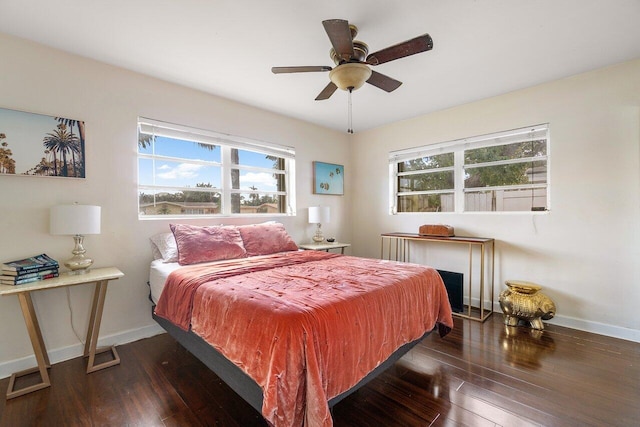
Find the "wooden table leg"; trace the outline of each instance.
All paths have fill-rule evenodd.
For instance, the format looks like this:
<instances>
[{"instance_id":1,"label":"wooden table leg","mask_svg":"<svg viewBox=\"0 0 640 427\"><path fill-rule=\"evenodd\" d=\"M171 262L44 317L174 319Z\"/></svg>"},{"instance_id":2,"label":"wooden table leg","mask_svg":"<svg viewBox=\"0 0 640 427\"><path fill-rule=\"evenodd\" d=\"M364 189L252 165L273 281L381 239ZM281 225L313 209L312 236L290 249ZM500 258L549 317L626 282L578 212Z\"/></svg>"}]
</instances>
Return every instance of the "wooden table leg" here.
<instances>
[{"instance_id":1,"label":"wooden table leg","mask_svg":"<svg viewBox=\"0 0 640 427\"><path fill-rule=\"evenodd\" d=\"M11 375L8 387L6 398L10 399L38 390L48 387L51 385L47 369L51 365L46 350L37 318L29 292L25 292L18 295L24 319L30 338L38 366L33 368L18 372ZM16 390L14 390L15 382L17 378L27 375L39 371L41 379L40 383Z\"/></svg>"},{"instance_id":2,"label":"wooden table leg","mask_svg":"<svg viewBox=\"0 0 640 427\"><path fill-rule=\"evenodd\" d=\"M96 282L88 330L84 351L84 357L88 356L87 373L94 372L120 363L120 358L114 346L98 349L96 348L98 339L101 320L103 311L107 288L108 280ZM114 359L98 364L94 364L96 355L110 350Z\"/></svg>"}]
</instances>

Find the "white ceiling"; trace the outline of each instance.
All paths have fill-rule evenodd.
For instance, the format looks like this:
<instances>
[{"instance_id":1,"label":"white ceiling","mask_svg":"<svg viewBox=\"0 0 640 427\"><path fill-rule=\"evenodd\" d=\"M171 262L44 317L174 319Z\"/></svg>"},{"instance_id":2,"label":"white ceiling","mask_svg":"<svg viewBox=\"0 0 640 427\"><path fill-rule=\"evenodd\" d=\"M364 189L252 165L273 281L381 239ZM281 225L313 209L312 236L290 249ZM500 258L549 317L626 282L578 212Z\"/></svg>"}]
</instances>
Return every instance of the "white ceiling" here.
<instances>
[{"instance_id":1,"label":"white ceiling","mask_svg":"<svg viewBox=\"0 0 640 427\"><path fill-rule=\"evenodd\" d=\"M372 52L428 32L434 40L434 50L377 66L375 70L404 82L400 88L389 94L368 84L353 94L353 121L356 132L590 70L640 57L640 0L252 0L0 0L0 31L138 72L338 130L347 129L347 93L339 90L327 101L313 101L329 81L328 73L271 74L271 66L308 65L333 65L328 54L331 45L321 23L325 19L344 18L359 28L358 39L367 43Z\"/></svg>"}]
</instances>

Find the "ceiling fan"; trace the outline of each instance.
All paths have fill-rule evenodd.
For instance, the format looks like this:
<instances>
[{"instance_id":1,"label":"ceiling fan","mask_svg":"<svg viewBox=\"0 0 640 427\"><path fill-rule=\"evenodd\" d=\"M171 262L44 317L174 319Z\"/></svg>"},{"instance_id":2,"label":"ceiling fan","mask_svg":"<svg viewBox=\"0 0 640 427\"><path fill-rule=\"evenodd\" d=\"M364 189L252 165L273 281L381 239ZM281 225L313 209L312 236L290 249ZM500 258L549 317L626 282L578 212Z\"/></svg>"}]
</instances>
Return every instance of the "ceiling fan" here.
<instances>
[{"instance_id":1,"label":"ceiling fan","mask_svg":"<svg viewBox=\"0 0 640 427\"><path fill-rule=\"evenodd\" d=\"M331 19L322 22L326 32L333 46L330 51L330 56L337 67L325 66L298 66L272 67L273 74L288 73L313 72L329 72L330 82L314 100L326 100L339 88L351 92L361 87L366 82L387 92L391 92L399 87L402 82L372 70L369 66L374 66L415 54L431 50L433 46L432 38L427 34L422 35L406 41L369 54L367 45L363 42L354 39L358 31L356 25L350 25L347 20Z\"/></svg>"}]
</instances>

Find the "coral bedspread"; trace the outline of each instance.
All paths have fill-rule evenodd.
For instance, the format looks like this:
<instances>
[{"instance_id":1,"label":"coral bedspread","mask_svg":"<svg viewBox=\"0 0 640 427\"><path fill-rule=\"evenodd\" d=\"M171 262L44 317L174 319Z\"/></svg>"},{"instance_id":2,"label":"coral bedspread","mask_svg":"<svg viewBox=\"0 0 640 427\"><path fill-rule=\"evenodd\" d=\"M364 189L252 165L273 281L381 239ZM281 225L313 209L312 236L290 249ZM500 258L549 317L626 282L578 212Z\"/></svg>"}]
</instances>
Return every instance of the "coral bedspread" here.
<instances>
[{"instance_id":1,"label":"coral bedspread","mask_svg":"<svg viewBox=\"0 0 640 427\"><path fill-rule=\"evenodd\" d=\"M332 426L328 400L351 388L402 345L418 338L439 324L441 335L454 326L445 286L436 270L418 265L360 258L316 251L294 251L244 259L187 266L170 273L155 313L186 330L191 329L247 373L263 390L262 414L272 426Z\"/></svg>"}]
</instances>

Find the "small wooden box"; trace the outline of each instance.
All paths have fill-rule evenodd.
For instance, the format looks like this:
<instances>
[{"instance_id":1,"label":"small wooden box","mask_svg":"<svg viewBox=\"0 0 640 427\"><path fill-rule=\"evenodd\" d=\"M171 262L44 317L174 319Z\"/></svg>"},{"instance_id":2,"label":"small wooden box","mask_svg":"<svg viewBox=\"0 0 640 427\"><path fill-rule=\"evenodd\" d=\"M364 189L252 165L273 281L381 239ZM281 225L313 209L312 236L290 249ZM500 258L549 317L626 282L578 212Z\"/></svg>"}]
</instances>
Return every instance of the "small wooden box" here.
<instances>
[{"instance_id":1,"label":"small wooden box","mask_svg":"<svg viewBox=\"0 0 640 427\"><path fill-rule=\"evenodd\" d=\"M419 234L422 235L435 236L450 237L454 236L454 229L452 226L440 224L426 224L428 225L423 225L419 227Z\"/></svg>"}]
</instances>

